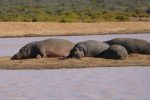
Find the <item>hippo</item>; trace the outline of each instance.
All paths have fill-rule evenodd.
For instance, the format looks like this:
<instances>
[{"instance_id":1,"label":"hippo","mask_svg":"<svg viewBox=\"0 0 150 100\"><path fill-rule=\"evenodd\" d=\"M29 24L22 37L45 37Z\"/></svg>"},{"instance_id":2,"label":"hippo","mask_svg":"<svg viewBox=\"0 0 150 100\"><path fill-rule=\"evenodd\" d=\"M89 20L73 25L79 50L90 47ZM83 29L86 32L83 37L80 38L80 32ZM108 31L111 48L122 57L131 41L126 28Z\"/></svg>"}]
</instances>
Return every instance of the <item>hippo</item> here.
<instances>
[{"instance_id":1,"label":"hippo","mask_svg":"<svg viewBox=\"0 0 150 100\"><path fill-rule=\"evenodd\" d=\"M149 56L150 52L150 43L147 41L139 39L127 38L116 38L108 41L106 41L104 42L110 45L112 45L117 44L122 46L125 47L129 54L133 53L138 54L148 54Z\"/></svg>"},{"instance_id":2,"label":"hippo","mask_svg":"<svg viewBox=\"0 0 150 100\"><path fill-rule=\"evenodd\" d=\"M15 60L23 59L36 58L39 54L42 57L67 57L69 55L70 51L74 46L75 44L67 40L61 39L46 39L48 40L38 41L32 42L26 45L20 49L18 53L17 53L13 56L10 58L13 60L17 59Z\"/></svg>"},{"instance_id":3,"label":"hippo","mask_svg":"<svg viewBox=\"0 0 150 100\"><path fill-rule=\"evenodd\" d=\"M123 60L127 58L128 57L128 53L125 47L124 47L120 45L115 44L113 45L112 45L100 55L100 57L110 59L122 59Z\"/></svg>"},{"instance_id":4,"label":"hippo","mask_svg":"<svg viewBox=\"0 0 150 100\"><path fill-rule=\"evenodd\" d=\"M66 58L79 58L79 59L83 57L98 57L101 53L109 48L109 45L105 43L98 41L92 40L88 40L86 41L80 42L75 45L71 51L68 57Z\"/></svg>"}]
</instances>

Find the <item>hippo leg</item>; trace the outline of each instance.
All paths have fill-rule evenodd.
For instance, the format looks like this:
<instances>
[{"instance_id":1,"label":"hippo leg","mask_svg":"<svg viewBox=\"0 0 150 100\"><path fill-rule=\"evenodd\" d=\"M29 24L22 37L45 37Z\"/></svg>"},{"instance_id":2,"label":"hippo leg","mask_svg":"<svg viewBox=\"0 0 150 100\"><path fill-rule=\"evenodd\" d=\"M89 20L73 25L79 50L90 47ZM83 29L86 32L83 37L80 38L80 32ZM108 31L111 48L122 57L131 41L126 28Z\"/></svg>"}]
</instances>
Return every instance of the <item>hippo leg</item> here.
<instances>
[{"instance_id":1,"label":"hippo leg","mask_svg":"<svg viewBox=\"0 0 150 100\"><path fill-rule=\"evenodd\" d=\"M40 56L43 58L47 58L47 57L46 53L40 53Z\"/></svg>"},{"instance_id":2,"label":"hippo leg","mask_svg":"<svg viewBox=\"0 0 150 100\"><path fill-rule=\"evenodd\" d=\"M39 55L43 58L47 58L46 50L44 49L40 49Z\"/></svg>"}]
</instances>

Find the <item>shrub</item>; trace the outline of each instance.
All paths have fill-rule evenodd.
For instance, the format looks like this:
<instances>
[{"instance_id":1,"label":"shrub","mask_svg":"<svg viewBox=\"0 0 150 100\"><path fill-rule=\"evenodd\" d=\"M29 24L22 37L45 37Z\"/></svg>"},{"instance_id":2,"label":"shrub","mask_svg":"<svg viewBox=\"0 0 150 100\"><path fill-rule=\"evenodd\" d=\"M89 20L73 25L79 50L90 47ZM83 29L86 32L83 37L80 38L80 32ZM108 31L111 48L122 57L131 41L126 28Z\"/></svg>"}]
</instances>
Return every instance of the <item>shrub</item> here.
<instances>
[{"instance_id":1,"label":"shrub","mask_svg":"<svg viewBox=\"0 0 150 100\"><path fill-rule=\"evenodd\" d=\"M117 15L115 18L116 20L121 21L125 21L129 20L129 17L124 15Z\"/></svg>"}]
</instances>

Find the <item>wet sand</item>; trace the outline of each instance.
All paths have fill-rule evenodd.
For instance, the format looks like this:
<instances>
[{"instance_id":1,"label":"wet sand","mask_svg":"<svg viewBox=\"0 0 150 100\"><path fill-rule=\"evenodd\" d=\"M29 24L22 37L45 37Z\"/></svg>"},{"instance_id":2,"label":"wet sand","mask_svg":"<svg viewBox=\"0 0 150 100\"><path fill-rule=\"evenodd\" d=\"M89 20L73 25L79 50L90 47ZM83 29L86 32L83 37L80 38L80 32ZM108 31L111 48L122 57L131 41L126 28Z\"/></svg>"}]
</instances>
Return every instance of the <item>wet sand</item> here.
<instances>
[{"instance_id":1,"label":"wet sand","mask_svg":"<svg viewBox=\"0 0 150 100\"><path fill-rule=\"evenodd\" d=\"M112 34L133 33L150 32L150 22L109 22L91 23L59 23L41 22L0 22L0 37L15 37L24 36L22 37L31 36L48 36L65 35L92 35L96 34L100 35L105 34Z\"/></svg>"},{"instance_id":2,"label":"wet sand","mask_svg":"<svg viewBox=\"0 0 150 100\"><path fill-rule=\"evenodd\" d=\"M125 60L115 60L111 59L95 58L89 57L88 59L87 57L80 59L70 59L52 58L39 58L35 59L17 60L10 60L10 57L1 57L0 60L0 69L54 69L71 68L86 68L103 67L116 67L138 66L145 66L150 67L150 55L142 55L132 54Z\"/></svg>"}]
</instances>

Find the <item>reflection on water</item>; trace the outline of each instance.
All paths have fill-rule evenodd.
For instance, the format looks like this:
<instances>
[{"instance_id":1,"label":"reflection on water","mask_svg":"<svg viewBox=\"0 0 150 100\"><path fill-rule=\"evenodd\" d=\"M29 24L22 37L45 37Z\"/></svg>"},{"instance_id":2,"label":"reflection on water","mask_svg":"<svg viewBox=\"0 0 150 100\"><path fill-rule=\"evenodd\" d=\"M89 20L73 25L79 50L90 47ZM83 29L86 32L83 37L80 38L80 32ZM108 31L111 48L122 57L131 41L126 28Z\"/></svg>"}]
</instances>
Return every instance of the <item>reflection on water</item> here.
<instances>
[{"instance_id":1,"label":"reflection on water","mask_svg":"<svg viewBox=\"0 0 150 100\"><path fill-rule=\"evenodd\" d=\"M0 70L0 99L3 100L150 100L150 68L148 67L132 67L114 68L116 67L110 68L106 67L104 68L100 68L78 69L72 69L50 70L41 70L37 71L33 70Z\"/></svg>"},{"instance_id":2,"label":"reflection on water","mask_svg":"<svg viewBox=\"0 0 150 100\"><path fill-rule=\"evenodd\" d=\"M81 41L90 40L94 40L105 41L110 39L119 37L134 38L142 39L150 41L150 34L129 34L131 35L127 34L120 34L118 35L99 35L83 36L64 36L48 37L32 37L16 38L0 38L0 56L11 56L15 53L18 52L19 49L26 44L33 41L37 41L51 38L57 38L66 39L76 43Z\"/></svg>"}]
</instances>

